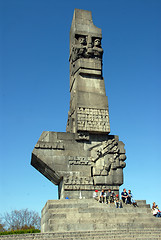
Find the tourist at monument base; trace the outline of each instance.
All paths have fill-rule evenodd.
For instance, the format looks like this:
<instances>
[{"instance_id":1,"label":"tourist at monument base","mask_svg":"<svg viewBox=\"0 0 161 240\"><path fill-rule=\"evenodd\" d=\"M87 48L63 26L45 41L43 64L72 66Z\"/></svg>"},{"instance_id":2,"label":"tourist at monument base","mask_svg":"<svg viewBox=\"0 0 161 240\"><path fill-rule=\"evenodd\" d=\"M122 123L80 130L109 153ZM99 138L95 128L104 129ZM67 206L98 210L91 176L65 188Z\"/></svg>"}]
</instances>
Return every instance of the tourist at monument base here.
<instances>
[{"instance_id":1,"label":"tourist at monument base","mask_svg":"<svg viewBox=\"0 0 161 240\"><path fill-rule=\"evenodd\" d=\"M98 190L95 190L93 194L93 198L98 201L99 201Z\"/></svg>"},{"instance_id":2,"label":"tourist at monument base","mask_svg":"<svg viewBox=\"0 0 161 240\"><path fill-rule=\"evenodd\" d=\"M161 212L158 207L159 206L155 204L157 203L153 202L152 208L152 212L153 216L157 217L161 217Z\"/></svg>"},{"instance_id":3,"label":"tourist at monument base","mask_svg":"<svg viewBox=\"0 0 161 240\"><path fill-rule=\"evenodd\" d=\"M115 202L116 208L122 208L122 202L123 201L119 200L119 195L117 193L115 197Z\"/></svg>"},{"instance_id":4,"label":"tourist at monument base","mask_svg":"<svg viewBox=\"0 0 161 240\"><path fill-rule=\"evenodd\" d=\"M122 194L121 192L121 196L123 203L127 203L128 193L127 193L125 188L124 187Z\"/></svg>"},{"instance_id":5,"label":"tourist at monument base","mask_svg":"<svg viewBox=\"0 0 161 240\"><path fill-rule=\"evenodd\" d=\"M104 203L105 202L106 194L104 189L102 189L102 191L100 193L100 203Z\"/></svg>"}]
</instances>

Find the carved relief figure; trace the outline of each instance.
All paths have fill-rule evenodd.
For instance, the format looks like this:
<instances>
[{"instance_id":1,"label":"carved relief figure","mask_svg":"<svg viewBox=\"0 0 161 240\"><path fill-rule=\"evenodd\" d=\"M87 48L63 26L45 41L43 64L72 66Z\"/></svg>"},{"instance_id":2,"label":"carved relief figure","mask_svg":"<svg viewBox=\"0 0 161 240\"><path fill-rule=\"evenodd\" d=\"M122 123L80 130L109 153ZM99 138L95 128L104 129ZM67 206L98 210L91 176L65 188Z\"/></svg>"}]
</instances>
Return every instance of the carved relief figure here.
<instances>
[{"instance_id":1,"label":"carved relief figure","mask_svg":"<svg viewBox=\"0 0 161 240\"><path fill-rule=\"evenodd\" d=\"M86 57L87 45L86 41L86 37L84 36L79 35L76 39L77 43L72 47L72 62L73 62L80 58L85 57Z\"/></svg>"},{"instance_id":2,"label":"carved relief figure","mask_svg":"<svg viewBox=\"0 0 161 240\"><path fill-rule=\"evenodd\" d=\"M102 59L103 51L101 44L101 39L99 38L95 38L95 39L91 36L89 34L88 38L87 36L80 35L75 37L76 44L74 45L73 45L70 57L70 60L72 60L72 63L76 61L77 59L82 58L91 58Z\"/></svg>"},{"instance_id":3,"label":"carved relief figure","mask_svg":"<svg viewBox=\"0 0 161 240\"><path fill-rule=\"evenodd\" d=\"M87 57L90 58L102 59L103 51L101 44L101 39L99 38L95 38L90 35L88 35L87 42Z\"/></svg>"},{"instance_id":4,"label":"carved relief figure","mask_svg":"<svg viewBox=\"0 0 161 240\"><path fill-rule=\"evenodd\" d=\"M125 161L126 157L124 153L120 153L120 149L119 149L117 141L113 140L104 141L101 145L97 146L92 149L91 153L93 160L93 164L92 162L93 168L93 176L94 178L98 176L109 176L111 178L114 174L115 176L115 172L118 169L122 170L126 165L124 161Z\"/></svg>"},{"instance_id":5,"label":"carved relief figure","mask_svg":"<svg viewBox=\"0 0 161 240\"><path fill-rule=\"evenodd\" d=\"M94 40L92 51L92 53L93 57L98 59L102 59L103 51L102 47L101 46L101 39L97 38Z\"/></svg>"}]
</instances>

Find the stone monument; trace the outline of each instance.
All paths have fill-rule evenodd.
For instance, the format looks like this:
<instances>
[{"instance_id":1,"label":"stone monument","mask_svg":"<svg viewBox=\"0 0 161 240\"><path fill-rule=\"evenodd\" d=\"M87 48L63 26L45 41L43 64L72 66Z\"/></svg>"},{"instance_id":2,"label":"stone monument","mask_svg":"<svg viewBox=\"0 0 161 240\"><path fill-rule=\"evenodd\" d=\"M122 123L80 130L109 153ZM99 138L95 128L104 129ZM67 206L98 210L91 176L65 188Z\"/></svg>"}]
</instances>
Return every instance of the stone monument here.
<instances>
[{"instance_id":1,"label":"stone monument","mask_svg":"<svg viewBox=\"0 0 161 240\"><path fill-rule=\"evenodd\" d=\"M103 51L101 43L102 37L101 29L97 27L93 24L91 12L83 10L75 9L70 32L70 55L69 59L70 65L70 108L68 114L68 118L66 132L56 132L44 131L40 137L32 153L32 157L31 164L49 180L58 186L59 199L67 198L72 199L84 198L87 199L92 198L94 190L111 189L117 193L119 192L119 186L123 184L123 169L125 166L125 154L124 145L116 135L110 135L110 128L108 104L108 100L105 91L105 87L102 69L102 63Z\"/></svg>"},{"instance_id":2,"label":"stone monument","mask_svg":"<svg viewBox=\"0 0 161 240\"><path fill-rule=\"evenodd\" d=\"M31 164L40 172L51 181L58 186L59 200L48 200L41 212L41 234L34 237L46 240L51 239L85 239L89 240L94 239L111 239L120 237L120 239L131 238L149 239L149 234L152 240L158 238L158 234L160 237L161 222L152 216L150 206L145 200L136 200L139 207L134 208L134 206L129 204L123 204L123 208L118 208L113 204L101 204L93 198L93 192L97 189L98 191L110 189L119 194L119 186L123 184L123 169L125 166L125 154L124 145L116 135L110 135L110 126L109 119L108 102L105 90L102 68L102 63L103 51L101 43L102 37L101 29L96 27L93 23L90 11L75 9L70 32L70 54L69 58L70 66L70 108L68 114L68 118L66 132L51 132L47 131L43 132L33 150Z\"/></svg>"}]
</instances>

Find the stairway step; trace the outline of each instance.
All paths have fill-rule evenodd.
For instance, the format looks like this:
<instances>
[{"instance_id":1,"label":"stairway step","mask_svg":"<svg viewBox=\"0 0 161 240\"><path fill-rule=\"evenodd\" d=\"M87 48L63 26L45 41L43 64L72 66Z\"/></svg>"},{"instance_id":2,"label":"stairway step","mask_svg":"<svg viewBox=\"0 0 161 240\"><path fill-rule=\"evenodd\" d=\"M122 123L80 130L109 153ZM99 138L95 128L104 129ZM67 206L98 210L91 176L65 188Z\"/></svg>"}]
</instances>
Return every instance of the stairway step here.
<instances>
[{"instance_id":1,"label":"stairway step","mask_svg":"<svg viewBox=\"0 0 161 240\"><path fill-rule=\"evenodd\" d=\"M30 234L14 235L0 236L0 240L6 240L4 239L11 240L9 239L16 240L42 240L40 239L47 240L84 240L84 239L88 240L97 239L101 240L116 239L143 239L161 239L161 230L155 229L150 229L152 230L147 229L141 230L124 230L120 230L97 231L92 231L66 232L51 233L35 234Z\"/></svg>"},{"instance_id":2,"label":"stairway step","mask_svg":"<svg viewBox=\"0 0 161 240\"><path fill-rule=\"evenodd\" d=\"M83 228L85 231L89 230L91 231L100 230L104 231L104 229L109 229L107 230L114 229L137 229L152 228L157 227L161 229L161 222L159 223L155 222L157 221L151 222L152 221L143 222L143 223L139 221L131 222L126 221L122 223L120 223L116 221L117 222L111 223L91 223L85 222L87 223L72 223L68 224L68 223L59 224L55 223L53 224L49 224L49 230L50 232L55 231L53 232L64 231L81 231Z\"/></svg>"},{"instance_id":3,"label":"stairway step","mask_svg":"<svg viewBox=\"0 0 161 240\"><path fill-rule=\"evenodd\" d=\"M108 217L100 216L92 216L92 217L87 215L83 216L84 215L79 216L75 216L71 215L66 218L65 217L60 219L58 218L51 218L47 219L48 223L53 224L60 224L69 223L73 224L84 223L98 223L96 224L104 223L108 223L106 224L113 223L131 223L135 222L135 223L139 222L146 223L152 222L161 224L161 219L158 219L152 216L151 217L142 215L142 216L135 215L134 217L133 215L127 216L111 216L113 217L106 216Z\"/></svg>"},{"instance_id":4,"label":"stairway step","mask_svg":"<svg viewBox=\"0 0 161 240\"><path fill-rule=\"evenodd\" d=\"M136 208L132 207L128 208L117 208L114 206L112 207L108 208L110 207L96 208L97 207L93 208L92 207L88 208L84 208L78 209L79 214L80 213L83 212L100 213L98 212L102 213L104 212L119 213L117 214L122 213L128 213L133 212L133 213L137 212L140 213L138 212L143 213L151 213L151 210L147 208Z\"/></svg>"},{"instance_id":5,"label":"stairway step","mask_svg":"<svg viewBox=\"0 0 161 240\"><path fill-rule=\"evenodd\" d=\"M78 213L85 212L94 212L92 213L98 212L96 213L103 212L110 212L121 213L119 212L125 213L134 212L147 213L151 213L151 209L147 208L142 208L136 207L136 208L132 206L120 208L116 208L114 205L110 207L104 204L104 206L100 208L96 206L94 207L87 207L89 208L83 207L67 208L63 207L59 208L60 207L55 208L53 207L48 209L49 212L52 213L65 213L63 212L70 213L71 212L75 213L80 212Z\"/></svg>"}]
</instances>

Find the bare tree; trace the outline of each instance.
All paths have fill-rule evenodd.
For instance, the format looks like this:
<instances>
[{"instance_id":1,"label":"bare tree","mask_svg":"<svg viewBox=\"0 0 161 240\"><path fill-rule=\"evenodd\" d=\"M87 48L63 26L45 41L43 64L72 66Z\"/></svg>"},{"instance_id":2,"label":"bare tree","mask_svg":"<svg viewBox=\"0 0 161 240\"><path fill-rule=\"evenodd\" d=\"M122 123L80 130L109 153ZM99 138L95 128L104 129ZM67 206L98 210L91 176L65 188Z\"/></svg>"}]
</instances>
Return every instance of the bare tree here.
<instances>
[{"instance_id":1,"label":"bare tree","mask_svg":"<svg viewBox=\"0 0 161 240\"><path fill-rule=\"evenodd\" d=\"M4 232L5 231L4 226L4 225L0 223L0 232Z\"/></svg>"},{"instance_id":2,"label":"bare tree","mask_svg":"<svg viewBox=\"0 0 161 240\"><path fill-rule=\"evenodd\" d=\"M20 210L14 210L10 212L12 213L5 213L3 217L6 227L7 225L8 230L27 229L29 228L40 229L40 224L41 220L39 215L38 213L34 211L30 211L27 209L22 209Z\"/></svg>"},{"instance_id":3,"label":"bare tree","mask_svg":"<svg viewBox=\"0 0 161 240\"><path fill-rule=\"evenodd\" d=\"M5 230L5 225L2 221L2 217L0 215L0 232L6 231Z\"/></svg>"}]
</instances>

